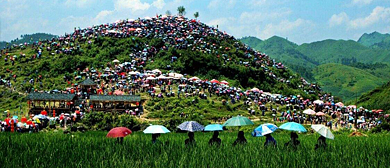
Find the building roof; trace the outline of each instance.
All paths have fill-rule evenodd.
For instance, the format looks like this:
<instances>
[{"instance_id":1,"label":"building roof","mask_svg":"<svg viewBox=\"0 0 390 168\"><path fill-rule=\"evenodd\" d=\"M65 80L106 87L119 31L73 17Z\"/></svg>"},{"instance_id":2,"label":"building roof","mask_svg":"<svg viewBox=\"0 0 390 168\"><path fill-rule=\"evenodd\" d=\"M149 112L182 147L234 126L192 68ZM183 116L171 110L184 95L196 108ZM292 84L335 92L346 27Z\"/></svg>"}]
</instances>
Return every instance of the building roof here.
<instances>
[{"instance_id":1,"label":"building roof","mask_svg":"<svg viewBox=\"0 0 390 168\"><path fill-rule=\"evenodd\" d=\"M141 101L141 97L138 95L91 95L90 98L91 101L100 101L117 102L119 101L124 102L137 102Z\"/></svg>"},{"instance_id":2,"label":"building roof","mask_svg":"<svg viewBox=\"0 0 390 168\"><path fill-rule=\"evenodd\" d=\"M89 78L87 78L87 79L80 83L79 85L80 85L88 86L97 85L94 81Z\"/></svg>"},{"instance_id":3,"label":"building roof","mask_svg":"<svg viewBox=\"0 0 390 168\"><path fill-rule=\"evenodd\" d=\"M70 101L74 99L76 95L74 94L57 94L41 93L31 93L27 96L27 100L55 100L60 101L58 100Z\"/></svg>"}]
</instances>

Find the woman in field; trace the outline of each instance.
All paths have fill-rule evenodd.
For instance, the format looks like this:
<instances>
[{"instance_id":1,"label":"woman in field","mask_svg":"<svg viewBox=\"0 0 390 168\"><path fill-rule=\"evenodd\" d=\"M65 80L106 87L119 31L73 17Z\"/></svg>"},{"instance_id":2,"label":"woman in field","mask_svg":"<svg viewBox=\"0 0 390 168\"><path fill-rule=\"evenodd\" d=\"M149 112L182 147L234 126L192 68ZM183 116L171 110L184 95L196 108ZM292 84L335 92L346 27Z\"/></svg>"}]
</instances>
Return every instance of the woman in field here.
<instances>
[{"instance_id":1,"label":"woman in field","mask_svg":"<svg viewBox=\"0 0 390 168\"><path fill-rule=\"evenodd\" d=\"M327 146L326 142L326 138L324 136L320 136L317 141L317 144L315 146L315 150L317 150L319 148L326 148Z\"/></svg>"},{"instance_id":2,"label":"woman in field","mask_svg":"<svg viewBox=\"0 0 390 168\"><path fill-rule=\"evenodd\" d=\"M277 143L275 139L270 135L272 134L267 134L266 136L265 134L266 140L266 142L264 144L265 147L270 146L271 146L275 147Z\"/></svg>"},{"instance_id":3,"label":"woman in field","mask_svg":"<svg viewBox=\"0 0 390 168\"><path fill-rule=\"evenodd\" d=\"M209 145L215 145L219 146L221 144L221 140L222 139L218 138L219 132L218 131L214 131L213 137L209 140Z\"/></svg>"},{"instance_id":4,"label":"woman in field","mask_svg":"<svg viewBox=\"0 0 390 168\"><path fill-rule=\"evenodd\" d=\"M298 141L298 136L295 132L291 132L291 137L290 135L291 139L291 140L286 143L285 142L285 146L288 146L297 147L300 143L299 139Z\"/></svg>"},{"instance_id":5,"label":"woman in field","mask_svg":"<svg viewBox=\"0 0 390 168\"><path fill-rule=\"evenodd\" d=\"M196 144L196 142L194 138L194 132L189 132L188 135L189 138L185 140L185 145L190 146L195 146Z\"/></svg>"},{"instance_id":6,"label":"woman in field","mask_svg":"<svg viewBox=\"0 0 390 168\"><path fill-rule=\"evenodd\" d=\"M247 142L246 138L244 136L244 132L243 131L239 131L238 134L238 136L236 140L234 141L233 146L237 145L238 144L246 144Z\"/></svg>"}]
</instances>

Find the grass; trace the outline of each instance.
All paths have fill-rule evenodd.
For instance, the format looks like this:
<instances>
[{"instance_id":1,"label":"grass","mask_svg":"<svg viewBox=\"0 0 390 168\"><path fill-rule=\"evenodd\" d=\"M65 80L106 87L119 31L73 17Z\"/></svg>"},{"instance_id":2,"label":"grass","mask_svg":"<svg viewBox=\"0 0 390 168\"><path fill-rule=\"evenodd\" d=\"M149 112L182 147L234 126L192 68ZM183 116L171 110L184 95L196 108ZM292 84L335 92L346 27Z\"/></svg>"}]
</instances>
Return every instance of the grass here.
<instances>
[{"instance_id":1,"label":"grass","mask_svg":"<svg viewBox=\"0 0 390 168\"><path fill-rule=\"evenodd\" d=\"M298 135L301 143L297 150L287 149L282 145L289 140L288 132L275 133L274 137L278 143L277 148L263 148L264 138L253 138L247 132L246 137L248 141L248 145L235 147L231 145L236 137L236 132L222 132L220 136L222 143L221 147L210 147L207 143L213 133L196 133L195 138L197 143L197 147L184 147L184 141L188 136L183 133L172 133L163 135L158 139L162 142L169 142L164 145L152 145L151 136L137 132L125 138L122 145L115 144L115 139L105 138L106 132L90 132L83 134L68 135L53 132L49 133L25 134L2 133L0 137L0 164L4 167L117 167L389 167L388 156L390 138L385 134L377 134L366 137L349 137L343 134L337 135L334 141L328 140L328 149L315 151L314 146L319 134L304 134Z\"/></svg>"}]
</instances>

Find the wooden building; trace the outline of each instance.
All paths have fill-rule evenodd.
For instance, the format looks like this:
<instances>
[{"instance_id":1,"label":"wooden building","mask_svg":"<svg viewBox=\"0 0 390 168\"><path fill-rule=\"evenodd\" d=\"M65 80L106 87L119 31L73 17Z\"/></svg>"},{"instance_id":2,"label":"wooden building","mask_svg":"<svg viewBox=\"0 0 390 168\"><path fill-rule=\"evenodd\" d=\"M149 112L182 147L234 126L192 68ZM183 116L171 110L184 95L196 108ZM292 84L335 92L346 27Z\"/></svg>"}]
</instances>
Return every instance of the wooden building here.
<instances>
[{"instance_id":1,"label":"wooden building","mask_svg":"<svg viewBox=\"0 0 390 168\"><path fill-rule=\"evenodd\" d=\"M75 94L59 94L39 93L30 93L27 97L28 103L29 113L34 114L38 114L42 111L45 110L51 114L54 109L56 113L56 114L65 113L70 113L74 105L77 98Z\"/></svg>"},{"instance_id":2,"label":"wooden building","mask_svg":"<svg viewBox=\"0 0 390 168\"><path fill-rule=\"evenodd\" d=\"M91 95L90 98L90 102L93 106L93 110L96 111L102 111L111 112L109 111L123 112L128 109L130 110L133 109L140 108L141 101L141 97L138 95Z\"/></svg>"}]
</instances>

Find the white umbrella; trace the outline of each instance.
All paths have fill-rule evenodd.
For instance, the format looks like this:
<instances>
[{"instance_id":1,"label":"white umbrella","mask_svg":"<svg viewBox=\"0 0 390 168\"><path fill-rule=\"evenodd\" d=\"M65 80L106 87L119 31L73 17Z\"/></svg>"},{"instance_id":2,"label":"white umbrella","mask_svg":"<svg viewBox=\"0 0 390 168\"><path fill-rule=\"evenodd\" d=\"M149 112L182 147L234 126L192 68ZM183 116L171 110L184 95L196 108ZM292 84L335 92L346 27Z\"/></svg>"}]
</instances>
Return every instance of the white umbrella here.
<instances>
[{"instance_id":1,"label":"white umbrella","mask_svg":"<svg viewBox=\"0 0 390 168\"><path fill-rule=\"evenodd\" d=\"M146 80L155 80L157 78L151 77L147 77Z\"/></svg>"},{"instance_id":2,"label":"white umbrella","mask_svg":"<svg viewBox=\"0 0 390 168\"><path fill-rule=\"evenodd\" d=\"M324 102L320 100L316 100L312 103L316 104L320 104L319 105L324 103Z\"/></svg>"},{"instance_id":3,"label":"white umbrella","mask_svg":"<svg viewBox=\"0 0 390 168\"><path fill-rule=\"evenodd\" d=\"M116 59L111 62L115 63L119 63L120 61Z\"/></svg>"},{"instance_id":4,"label":"white umbrella","mask_svg":"<svg viewBox=\"0 0 390 168\"><path fill-rule=\"evenodd\" d=\"M150 72L156 73L160 73L162 72L158 69L155 69Z\"/></svg>"},{"instance_id":5,"label":"white umbrella","mask_svg":"<svg viewBox=\"0 0 390 168\"><path fill-rule=\"evenodd\" d=\"M312 125L311 128L321 135L325 137L325 138L332 139L333 141L334 137L334 136L330 130L331 129L329 129L323 125Z\"/></svg>"},{"instance_id":6,"label":"white umbrella","mask_svg":"<svg viewBox=\"0 0 390 168\"><path fill-rule=\"evenodd\" d=\"M129 75L136 75L140 73L136 71L131 71L133 72L129 72Z\"/></svg>"},{"instance_id":7,"label":"white umbrella","mask_svg":"<svg viewBox=\"0 0 390 168\"><path fill-rule=\"evenodd\" d=\"M303 111L304 114L313 115L317 114L316 113L314 110L310 109L307 109Z\"/></svg>"},{"instance_id":8,"label":"white umbrella","mask_svg":"<svg viewBox=\"0 0 390 168\"><path fill-rule=\"evenodd\" d=\"M157 77L157 79L166 79L168 78L163 75L159 75L161 76Z\"/></svg>"}]
</instances>

